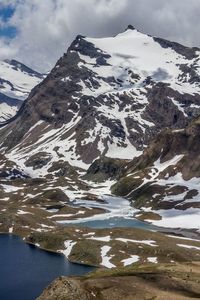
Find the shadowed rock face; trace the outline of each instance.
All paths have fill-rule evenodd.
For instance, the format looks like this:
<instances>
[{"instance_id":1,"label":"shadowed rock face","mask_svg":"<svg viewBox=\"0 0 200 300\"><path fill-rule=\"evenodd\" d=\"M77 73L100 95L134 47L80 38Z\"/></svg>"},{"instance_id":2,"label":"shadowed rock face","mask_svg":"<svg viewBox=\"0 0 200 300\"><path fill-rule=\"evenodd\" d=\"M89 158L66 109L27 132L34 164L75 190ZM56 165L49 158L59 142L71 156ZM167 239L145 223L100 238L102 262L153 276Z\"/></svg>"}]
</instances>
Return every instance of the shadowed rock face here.
<instances>
[{"instance_id":1,"label":"shadowed rock face","mask_svg":"<svg viewBox=\"0 0 200 300\"><path fill-rule=\"evenodd\" d=\"M87 171L86 175L83 176L84 179L98 182L102 182L109 179L116 179L119 175L123 166L125 166L127 161L125 160L114 159L110 158L102 157L102 158L95 160L91 165Z\"/></svg>"},{"instance_id":2,"label":"shadowed rock face","mask_svg":"<svg viewBox=\"0 0 200 300\"><path fill-rule=\"evenodd\" d=\"M194 58L198 58L198 54L195 52L199 51L199 48L195 47L191 48L190 47L186 47L178 43L169 41L161 38L154 37L153 39L158 43L164 48L169 48L173 49L173 50L181 55L185 56L188 60L192 60Z\"/></svg>"},{"instance_id":3,"label":"shadowed rock face","mask_svg":"<svg viewBox=\"0 0 200 300\"><path fill-rule=\"evenodd\" d=\"M144 113L148 121L153 119L157 129L160 130L164 128L172 127L177 128L181 128L187 125L189 120L193 117L197 116L200 112L198 110L194 110L189 108L192 103L198 105L199 101L199 95L194 96L187 94L180 94L172 89L165 83L158 83L151 88L148 92L148 98L149 104L146 109ZM174 104L170 99L174 99L172 98L176 99L181 106L185 107L187 113L189 114L187 118Z\"/></svg>"},{"instance_id":4,"label":"shadowed rock face","mask_svg":"<svg viewBox=\"0 0 200 300\"><path fill-rule=\"evenodd\" d=\"M20 107L22 103L23 102L17 99L11 98L7 96L2 93L0 93L0 104L7 103L5 104L12 106L10 107L14 106L18 108L20 108ZM0 82L2 81L1 79Z\"/></svg>"}]
</instances>

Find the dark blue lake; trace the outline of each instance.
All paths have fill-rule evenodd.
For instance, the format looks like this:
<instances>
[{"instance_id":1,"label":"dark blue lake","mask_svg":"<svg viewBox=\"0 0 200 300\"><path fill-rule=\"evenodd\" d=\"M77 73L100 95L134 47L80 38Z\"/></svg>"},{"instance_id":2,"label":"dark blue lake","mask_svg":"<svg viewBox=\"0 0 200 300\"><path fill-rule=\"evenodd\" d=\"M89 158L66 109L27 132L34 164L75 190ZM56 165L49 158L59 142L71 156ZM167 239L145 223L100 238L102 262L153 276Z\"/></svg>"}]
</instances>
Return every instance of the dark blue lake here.
<instances>
[{"instance_id":1,"label":"dark blue lake","mask_svg":"<svg viewBox=\"0 0 200 300\"><path fill-rule=\"evenodd\" d=\"M0 300L35 300L40 295L44 288L56 278L62 275L83 275L95 269L93 268L71 263L62 255L52 253L40 250L33 246L25 244L20 238L8 235L0 235Z\"/></svg>"}]
</instances>

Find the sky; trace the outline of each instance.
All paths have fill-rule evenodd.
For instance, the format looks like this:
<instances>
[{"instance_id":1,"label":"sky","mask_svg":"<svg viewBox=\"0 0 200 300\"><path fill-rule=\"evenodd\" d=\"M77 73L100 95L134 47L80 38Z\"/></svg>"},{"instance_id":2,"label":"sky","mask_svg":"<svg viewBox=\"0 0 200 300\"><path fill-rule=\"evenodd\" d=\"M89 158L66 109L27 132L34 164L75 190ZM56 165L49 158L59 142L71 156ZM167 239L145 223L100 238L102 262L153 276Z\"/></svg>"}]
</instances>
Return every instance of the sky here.
<instances>
[{"instance_id":1,"label":"sky","mask_svg":"<svg viewBox=\"0 0 200 300\"><path fill-rule=\"evenodd\" d=\"M190 46L196 46L200 47L200 0L0 0L0 59L14 58L41 72L49 71L55 64L59 58L67 49L78 33L85 36L96 37L112 36L123 31L130 24L140 31L154 36L158 36Z\"/></svg>"}]
</instances>

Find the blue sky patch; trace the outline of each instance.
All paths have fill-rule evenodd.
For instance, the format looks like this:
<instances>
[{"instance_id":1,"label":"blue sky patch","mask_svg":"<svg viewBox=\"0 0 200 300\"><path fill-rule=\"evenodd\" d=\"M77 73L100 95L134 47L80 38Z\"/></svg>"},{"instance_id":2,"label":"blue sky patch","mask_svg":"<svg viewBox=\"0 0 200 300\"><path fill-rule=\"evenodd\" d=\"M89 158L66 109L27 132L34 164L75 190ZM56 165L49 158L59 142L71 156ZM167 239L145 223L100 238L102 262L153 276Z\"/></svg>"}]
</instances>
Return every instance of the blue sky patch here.
<instances>
[{"instance_id":1,"label":"blue sky patch","mask_svg":"<svg viewBox=\"0 0 200 300\"><path fill-rule=\"evenodd\" d=\"M15 37L17 33L17 31L15 27L8 26L4 28L0 28L0 37L4 37L11 38L11 39Z\"/></svg>"},{"instance_id":2,"label":"blue sky patch","mask_svg":"<svg viewBox=\"0 0 200 300\"><path fill-rule=\"evenodd\" d=\"M17 32L16 28L12 26L8 26L4 25L6 26L0 26L0 37L14 38L16 36ZM1 8L0 9L0 20L4 22L7 22L12 16L14 12L14 8L13 8L9 6Z\"/></svg>"},{"instance_id":3,"label":"blue sky patch","mask_svg":"<svg viewBox=\"0 0 200 300\"><path fill-rule=\"evenodd\" d=\"M0 17L3 21L7 21L13 14L15 10L13 10L15 9L9 6L2 8L0 8Z\"/></svg>"}]
</instances>

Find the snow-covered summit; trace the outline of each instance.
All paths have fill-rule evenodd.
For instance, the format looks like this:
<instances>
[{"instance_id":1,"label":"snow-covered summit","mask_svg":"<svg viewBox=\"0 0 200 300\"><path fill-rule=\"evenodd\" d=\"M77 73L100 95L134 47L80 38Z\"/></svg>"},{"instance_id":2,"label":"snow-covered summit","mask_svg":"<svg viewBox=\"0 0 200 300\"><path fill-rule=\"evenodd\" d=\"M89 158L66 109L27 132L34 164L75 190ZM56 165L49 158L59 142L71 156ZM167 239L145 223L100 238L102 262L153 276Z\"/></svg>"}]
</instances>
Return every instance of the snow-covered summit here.
<instances>
[{"instance_id":1,"label":"snow-covered summit","mask_svg":"<svg viewBox=\"0 0 200 300\"><path fill-rule=\"evenodd\" d=\"M133 28L128 27L126 31L114 37L102 38L85 38L85 40L92 44L97 48L110 55L106 65L100 68L95 64L95 60L92 61L88 56L85 57L81 56L88 68L90 68L100 76L105 77L109 77L113 76L117 79L123 81L123 89L136 89L143 86L145 78L150 78L155 82L162 82L167 84L172 88L182 93L188 93L192 94L195 92L200 93L200 82L195 82L191 83L189 79L191 74L184 74L183 66L187 65L188 71L191 67L195 71L197 76L200 76L200 66L199 62L200 56L200 50L189 48L182 46L182 53L173 49L173 43L171 43L171 47L163 47L162 39L156 39L140 32ZM134 80L131 81L130 70L140 77L136 84ZM193 55L192 59L187 59L187 49L190 49Z\"/></svg>"}]
</instances>

